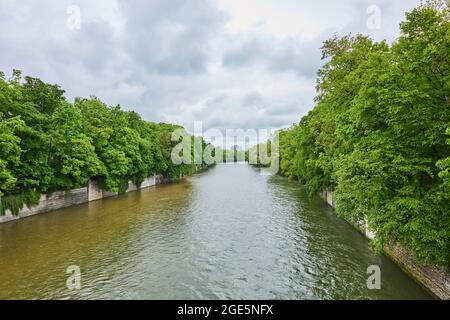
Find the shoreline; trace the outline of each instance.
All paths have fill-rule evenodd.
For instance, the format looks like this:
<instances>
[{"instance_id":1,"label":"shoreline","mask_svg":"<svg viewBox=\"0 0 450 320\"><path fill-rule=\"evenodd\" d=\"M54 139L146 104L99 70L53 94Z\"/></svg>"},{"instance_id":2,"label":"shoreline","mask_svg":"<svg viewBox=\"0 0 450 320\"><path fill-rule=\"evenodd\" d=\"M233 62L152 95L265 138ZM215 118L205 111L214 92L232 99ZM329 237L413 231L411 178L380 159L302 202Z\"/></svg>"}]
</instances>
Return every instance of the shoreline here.
<instances>
[{"instance_id":1,"label":"shoreline","mask_svg":"<svg viewBox=\"0 0 450 320\"><path fill-rule=\"evenodd\" d=\"M444 267L432 267L418 261L412 252L397 242L393 242L390 246L385 248L383 252L385 256L392 260L395 264L432 295L438 299L445 300L450 300L450 275L448 270ZM360 225L356 225L344 219L342 219L351 225L369 240L371 240L375 237L375 233L369 229L366 222ZM335 214L335 204L332 191L325 190L317 195L332 208Z\"/></svg>"},{"instance_id":2,"label":"shoreline","mask_svg":"<svg viewBox=\"0 0 450 320\"><path fill-rule=\"evenodd\" d=\"M51 194L41 194L39 202L37 205L29 207L24 204L24 205L17 215L13 215L8 209L3 216L0 216L0 224L7 223L13 221L40 214L51 212L60 209L74 206L112 197L119 195L119 192L109 192L102 189L100 187L96 181L90 180L87 186L66 191L58 191ZM123 193L128 193L155 186L171 182L172 181L157 174L148 177L138 186L129 181L127 190Z\"/></svg>"},{"instance_id":3,"label":"shoreline","mask_svg":"<svg viewBox=\"0 0 450 320\"><path fill-rule=\"evenodd\" d=\"M390 259L401 269L426 290L436 298L446 300L450 300L450 276L448 270L444 267L431 267L419 262L409 250L398 243L393 243L388 247L384 249L383 254ZM50 195L42 194L39 204L30 208L25 205L16 216L7 211L4 216L0 216L0 224L6 223L14 221L39 214L50 212L60 209L87 203L111 197L118 196L119 192L108 192L100 188L97 182L91 180L86 187L64 191L58 191ZM142 184L138 186L134 184L130 181L127 189L124 194L172 182L178 182L165 178L160 175L153 175L144 180ZM369 240L374 238L375 234L368 228L367 223L363 223L359 225L353 224L344 219ZM326 190L318 194L322 201L332 208L335 214L335 204L332 191ZM202 170L196 173L204 172Z\"/></svg>"}]
</instances>

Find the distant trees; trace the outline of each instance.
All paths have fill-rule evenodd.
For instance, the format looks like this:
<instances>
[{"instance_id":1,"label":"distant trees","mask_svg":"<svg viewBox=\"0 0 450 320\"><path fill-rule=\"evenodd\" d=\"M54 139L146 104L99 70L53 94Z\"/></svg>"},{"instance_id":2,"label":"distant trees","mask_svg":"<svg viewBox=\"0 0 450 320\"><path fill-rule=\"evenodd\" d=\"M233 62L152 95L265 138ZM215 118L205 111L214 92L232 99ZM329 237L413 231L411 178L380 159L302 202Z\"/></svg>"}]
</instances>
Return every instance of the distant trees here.
<instances>
[{"instance_id":1,"label":"distant trees","mask_svg":"<svg viewBox=\"0 0 450 320\"><path fill-rule=\"evenodd\" d=\"M180 126L145 122L137 113L123 111L119 106L109 107L94 97L87 99L77 98L72 104L64 98L64 91L57 86L45 83L36 78L26 77L23 82L20 71L14 70L11 79L6 79L4 74L0 72L0 214L4 214L6 209L11 209L14 214L18 212L24 203L31 204L37 202L40 193L49 193L59 190L68 190L86 185L90 179L95 179L108 191L123 192L130 180L139 185L150 174L162 174L173 179L190 174L207 166L206 162L188 164L174 165L171 160L171 151L175 143L171 139L172 132ZM200 136L201 147L206 149L207 145ZM194 149L190 157L194 158Z\"/></svg>"},{"instance_id":2,"label":"distant trees","mask_svg":"<svg viewBox=\"0 0 450 320\"><path fill-rule=\"evenodd\" d=\"M375 244L379 249L394 239L409 247L421 259L432 264L448 265L450 260L450 62L449 54L450 42L450 19L449 2L441 0L422 5L406 15L406 20L401 25L401 36L391 47L385 41L377 43L363 35L335 37L325 42L322 49L325 63L318 73L316 107L296 125L280 133L280 161L281 173L289 178L301 180L311 195L328 187L334 190L338 214L351 222L359 223L367 219L370 227L377 233Z\"/></svg>"}]
</instances>

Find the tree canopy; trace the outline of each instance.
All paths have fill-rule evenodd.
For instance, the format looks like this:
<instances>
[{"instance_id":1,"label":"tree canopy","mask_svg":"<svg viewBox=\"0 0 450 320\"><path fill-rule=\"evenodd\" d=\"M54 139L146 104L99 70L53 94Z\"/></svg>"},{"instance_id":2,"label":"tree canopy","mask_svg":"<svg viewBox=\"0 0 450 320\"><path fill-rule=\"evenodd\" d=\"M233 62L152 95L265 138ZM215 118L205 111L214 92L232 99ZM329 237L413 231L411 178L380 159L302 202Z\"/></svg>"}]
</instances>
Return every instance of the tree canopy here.
<instances>
[{"instance_id":1,"label":"tree canopy","mask_svg":"<svg viewBox=\"0 0 450 320\"><path fill-rule=\"evenodd\" d=\"M401 36L391 45L383 42L375 42L365 35L336 36L324 43L322 48L324 64L318 73L316 105L298 124L280 132L280 164L281 174L301 181L311 195L328 188L334 191L338 214L355 224L367 220L370 228L376 232L375 246L380 249L393 240L400 242L411 249L422 260L432 264L448 265L450 252L450 63L449 55L450 41L450 20L449 1L431 1L411 11L401 25Z\"/></svg>"},{"instance_id":2,"label":"tree canopy","mask_svg":"<svg viewBox=\"0 0 450 320\"><path fill-rule=\"evenodd\" d=\"M139 185L150 174L161 174L174 180L194 172L207 166L206 162L174 165L171 160L171 151L175 144L171 138L172 132L181 127L168 124L146 122L135 112L122 110L120 106L109 107L96 97L78 98L72 103L66 100L63 90L56 85L47 84L39 79L30 77L22 78L20 71L14 70L11 78L7 80L4 74L0 73L0 214L8 208L17 213L23 203L37 202L39 193L49 193L60 190L69 190L87 185L89 179L96 179L108 191L123 192L130 180ZM200 137L201 147L205 148L209 145ZM196 154L192 149L191 159Z\"/></svg>"}]
</instances>

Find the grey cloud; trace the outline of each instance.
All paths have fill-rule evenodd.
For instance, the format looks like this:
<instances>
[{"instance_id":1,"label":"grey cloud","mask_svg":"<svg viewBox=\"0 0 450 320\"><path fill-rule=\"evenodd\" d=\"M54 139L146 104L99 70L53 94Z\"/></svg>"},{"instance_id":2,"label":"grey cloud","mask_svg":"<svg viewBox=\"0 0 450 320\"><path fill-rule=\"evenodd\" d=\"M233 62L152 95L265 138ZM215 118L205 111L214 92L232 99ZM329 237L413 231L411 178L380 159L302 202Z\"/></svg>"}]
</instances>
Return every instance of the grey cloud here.
<instances>
[{"instance_id":1,"label":"grey cloud","mask_svg":"<svg viewBox=\"0 0 450 320\"><path fill-rule=\"evenodd\" d=\"M218 33L226 20L226 15L217 9L212 3L199 0L190 0L156 1L119 1L126 22L124 31L126 35L123 46L129 48L128 53L133 60L149 72L164 75L188 75L206 72L209 57L208 52L211 39Z\"/></svg>"},{"instance_id":2,"label":"grey cloud","mask_svg":"<svg viewBox=\"0 0 450 320\"><path fill-rule=\"evenodd\" d=\"M298 121L301 115L307 111L305 100L298 96L281 99L270 95L265 95L257 91L251 91L239 96L232 96L220 94L207 100L201 104L201 108L191 111L191 122L202 120L204 129L215 128L223 130L230 128L239 128L245 130L251 129L276 128L287 127Z\"/></svg>"},{"instance_id":3,"label":"grey cloud","mask_svg":"<svg viewBox=\"0 0 450 320\"><path fill-rule=\"evenodd\" d=\"M253 106L259 103L261 103L262 99L262 97L260 93L256 91L254 91L245 95L242 100L242 104L245 106Z\"/></svg>"},{"instance_id":4,"label":"grey cloud","mask_svg":"<svg viewBox=\"0 0 450 320\"><path fill-rule=\"evenodd\" d=\"M223 65L230 67L235 67L248 66L253 63L257 61L264 60L267 54L266 52L271 50L269 44L265 42L258 39L252 39L244 41L236 48L230 50L225 53L223 57Z\"/></svg>"},{"instance_id":5,"label":"grey cloud","mask_svg":"<svg viewBox=\"0 0 450 320\"><path fill-rule=\"evenodd\" d=\"M404 0L400 1L382 0L361 0L352 2L349 8L352 12L353 20L338 31L341 34L351 33L353 34L360 33L371 36L376 41L386 40L390 42L394 41L399 35L399 25L400 21L404 20L406 12L410 11L421 2L418 0ZM370 6L377 6L380 10L380 29L374 29L368 28L367 23L369 17L373 14L372 12L368 13L367 11Z\"/></svg>"},{"instance_id":6,"label":"grey cloud","mask_svg":"<svg viewBox=\"0 0 450 320\"><path fill-rule=\"evenodd\" d=\"M312 41L304 41L297 37L292 37L280 40L274 37L263 37L259 35L254 38L240 40L234 41L238 44L225 52L222 61L224 66L230 68L250 67L254 64L261 64L271 71L278 72L293 72L300 76L309 77L315 77L317 71L321 64L320 57L320 47L324 38L318 37Z\"/></svg>"},{"instance_id":7,"label":"grey cloud","mask_svg":"<svg viewBox=\"0 0 450 320\"><path fill-rule=\"evenodd\" d=\"M0 5L0 70L9 74L13 68L23 69L24 74L39 77L45 81L61 85L68 97L96 95L110 105L121 104L124 108L136 110L147 120L173 122L190 127L195 120L203 120L205 129L214 127L246 129L289 126L294 123L312 107L316 71L320 66L320 48L323 41L335 32L344 33L348 31L368 33L365 23L367 18L366 9L370 1L349 0L342 4L342 10L351 10L354 14L353 21L337 30L324 30L319 36L307 41L296 35L283 38L252 30L236 33L227 32L226 25L231 16L219 8L217 1L191 0L143 0L77 1L83 16L81 30L71 31L66 27L67 7L72 1L55 1L51 0L31 1L1 0ZM374 0L382 9L382 27L374 36L386 38L395 38L404 9L416 5L416 0L394 1ZM116 21L102 17L101 12L116 2L122 24L115 25Z\"/></svg>"}]
</instances>

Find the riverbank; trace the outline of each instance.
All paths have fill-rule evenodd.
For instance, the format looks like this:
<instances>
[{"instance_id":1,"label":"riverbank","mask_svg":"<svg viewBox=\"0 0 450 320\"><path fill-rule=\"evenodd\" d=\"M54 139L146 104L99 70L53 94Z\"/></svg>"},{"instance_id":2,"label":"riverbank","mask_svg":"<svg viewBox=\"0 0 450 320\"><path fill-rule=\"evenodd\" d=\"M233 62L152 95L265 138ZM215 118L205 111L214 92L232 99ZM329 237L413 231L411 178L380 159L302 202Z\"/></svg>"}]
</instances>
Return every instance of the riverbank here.
<instances>
[{"instance_id":1,"label":"riverbank","mask_svg":"<svg viewBox=\"0 0 450 320\"><path fill-rule=\"evenodd\" d=\"M301 184L280 177L261 175L259 171L247 165L218 165L205 172L191 176L176 183L170 183L59 210L0 225L0 299L63 299L78 300L113 299L245 299L255 300L286 299L352 300L356 299L379 300L412 300L433 298L386 256L376 254L368 248L366 240L350 225L335 215L319 200L312 201ZM370 264L382 266L381 290L367 289L367 268ZM68 266L80 266L82 286L80 290L69 290L66 286Z\"/></svg>"},{"instance_id":2,"label":"riverbank","mask_svg":"<svg viewBox=\"0 0 450 320\"><path fill-rule=\"evenodd\" d=\"M6 210L5 215L0 216L0 224L32 216L43 213L54 211L60 209L95 201L110 197L117 196L119 192L110 192L103 190L97 182L93 180L90 180L87 186L67 191L60 191L49 194L41 194L39 202L36 206L30 206L24 205L17 215L12 214L10 210ZM161 175L154 175L147 178L139 185L137 185L130 181L128 182L128 186L125 193L131 192L169 182L169 180Z\"/></svg>"},{"instance_id":3,"label":"riverbank","mask_svg":"<svg viewBox=\"0 0 450 320\"><path fill-rule=\"evenodd\" d=\"M102 190L96 181L90 181L86 187L68 191L56 192L51 195L42 195L38 205L30 208L25 207L20 211L18 215L12 215L10 211L4 216L0 217L0 223L8 222L60 209L72 207L86 203L94 202L101 199L113 197L119 194ZM401 247L396 246L390 253L386 254L408 274L425 288L436 296L443 299L448 299L445 292L445 281L440 283L439 279L445 279L445 270L436 270L424 267L416 263L412 256ZM125 193L131 193L138 190L147 188L169 182L168 180L158 175L149 176L139 187L130 182ZM331 207L335 206L333 196L331 192L325 192L322 196ZM370 239L373 235L365 226L358 229ZM60 212L65 212L66 209Z\"/></svg>"},{"instance_id":4,"label":"riverbank","mask_svg":"<svg viewBox=\"0 0 450 320\"><path fill-rule=\"evenodd\" d=\"M450 300L450 275L448 270L443 267L432 267L418 261L417 260L412 252L398 243L393 243L385 247L385 254L397 264L403 270L422 286L436 297L445 300ZM375 233L368 228L367 220L359 225L352 225L369 239L373 239L375 237ZM318 195L334 210L336 206L332 191L325 190Z\"/></svg>"}]
</instances>

